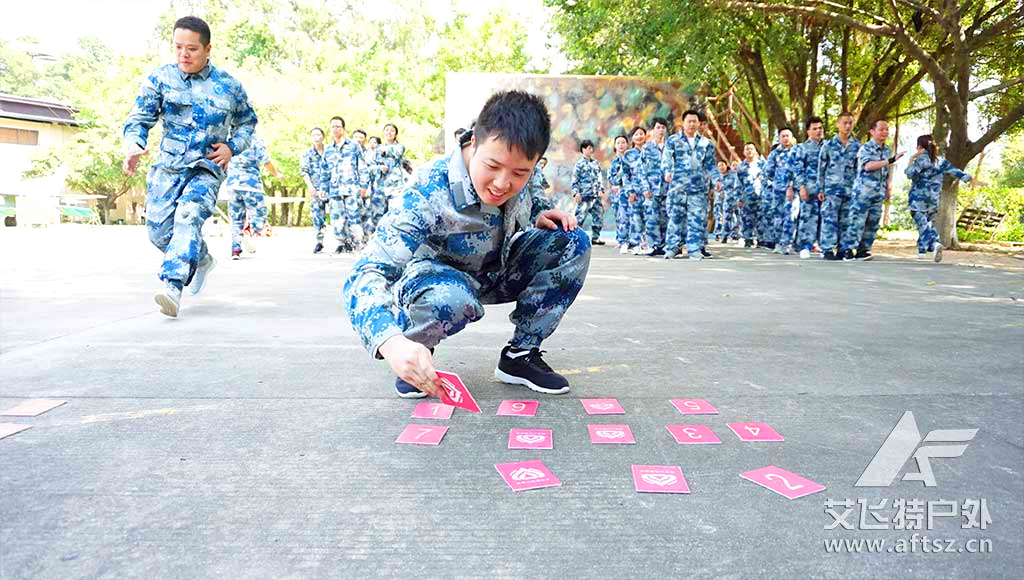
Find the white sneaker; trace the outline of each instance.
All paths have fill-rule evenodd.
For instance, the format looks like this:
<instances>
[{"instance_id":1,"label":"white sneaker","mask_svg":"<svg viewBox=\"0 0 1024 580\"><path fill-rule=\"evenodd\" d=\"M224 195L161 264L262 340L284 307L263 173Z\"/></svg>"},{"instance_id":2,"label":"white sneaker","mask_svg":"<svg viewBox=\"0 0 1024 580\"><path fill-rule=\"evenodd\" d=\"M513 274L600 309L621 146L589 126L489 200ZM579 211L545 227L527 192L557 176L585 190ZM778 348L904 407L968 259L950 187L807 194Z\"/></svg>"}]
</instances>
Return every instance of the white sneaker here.
<instances>
[{"instance_id":1,"label":"white sneaker","mask_svg":"<svg viewBox=\"0 0 1024 580\"><path fill-rule=\"evenodd\" d=\"M625 255L630 253L630 248L628 244L621 244L619 247L619 254L621 255Z\"/></svg>"},{"instance_id":2,"label":"white sneaker","mask_svg":"<svg viewBox=\"0 0 1024 580\"><path fill-rule=\"evenodd\" d=\"M929 257L927 253L918 253L916 259L919 261L923 261L929 259Z\"/></svg>"},{"instance_id":3,"label":"white sneaker","mask_svg":"<svg viewBox=\"0 0 1024 580\"><path fill-rule=\"evenodd\" d=\"M776 245L776 247L771 250L771 253L776 254L781 254L783 253L782 246L780 245Z\"/></svg>"},{"instance_id":4,"label":"white sneaker","mask_svg":"<svg viewBox=\"0 0 1024 580\"><path fill-rule=\"evenodd\" d=\"M934 262L938 263L942 261L943 255L943 246L939 242L935 242L933 252L933 258Z\"/></svg>"},{"instance_id":5,"label":"white sneaker","mask_svg":"<svg viewBox=\"0 0 1024 580\"><path fill-rule=\"evenodd\" d=\"M163 291L155 295L154 300L160 307L161 313L169 317L176 318L178 313L180 302L181 290L170 284L166 284Z\"/></svg>"},{"instance_id":6,"label":"white sneaker","mask_svg":"<svg viewBox=\"0 0 1024 580\"><path fill-rule=\"evenodd\" d=\"M782 249L782 254L785 255L790 255L791 251L791 246L787 245Z\"/></svg>"},{"instance_id":7,"label":"white sneaker","mask_svg":"<svg viewBox=\"0 0 1024 580\"><path fill-rule=\"evenodd\" d=\"M704 258L701 254L697 253L695 254L690 254L688 257L689 260L698 261L700 261L704 259Z\"/></svg>"},{"instance_id":8,"label":"white sneaker","mask_svg":"<svg viewBox=\"0 0 1024 580\"><path fill-rule=\"evenodd\" d=\"M208 253L204 259L199 262L190 284L189 289L192 295L196 295L200 293L204 287L209 273L216 267L216 261L213 255Z\"/></svg>"},{"instance_id":9,"label":"white sneaker","mask_svg":"<svg viewBox=\"0 0 1024 580\"><path fill-rule=\"evenodd\" d=\"M810 250L806 249L802 249L799 253L799 258L802 259L809 259L810 257Z\"/></svg>"},{"instance_id":10,"label":"white sneaker","mask_svg":"<svg viewBox=\"0 0 1024 580\"><path fill-rule=\"evenodd\" d=\"M255 244L251 235L247 231L242 233L242 244L246 252L251 253L255 253L256 249Z\"/></svg>"}]
</instances>

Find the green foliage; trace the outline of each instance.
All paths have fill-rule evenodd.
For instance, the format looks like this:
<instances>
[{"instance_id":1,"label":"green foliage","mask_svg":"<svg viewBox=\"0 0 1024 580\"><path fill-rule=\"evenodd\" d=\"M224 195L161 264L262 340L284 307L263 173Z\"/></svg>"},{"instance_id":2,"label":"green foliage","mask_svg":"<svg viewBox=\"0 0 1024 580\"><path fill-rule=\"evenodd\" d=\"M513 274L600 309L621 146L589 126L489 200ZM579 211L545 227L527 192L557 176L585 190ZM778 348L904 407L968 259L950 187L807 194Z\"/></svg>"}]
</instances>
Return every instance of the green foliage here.
<instances>
[{"instance_id":1,"label":"green foliage","mask_svg":"<svg viewBox=\"0 0 1024 580\"><path fill-rule=\"evenodd\" d=\"M1005 147L1002 152L1002 166L995 176L995 184L1001 187L1010 188L1024 188L1024 133L1018 132L1005 140Z\"/></svg>"}]
</instances>

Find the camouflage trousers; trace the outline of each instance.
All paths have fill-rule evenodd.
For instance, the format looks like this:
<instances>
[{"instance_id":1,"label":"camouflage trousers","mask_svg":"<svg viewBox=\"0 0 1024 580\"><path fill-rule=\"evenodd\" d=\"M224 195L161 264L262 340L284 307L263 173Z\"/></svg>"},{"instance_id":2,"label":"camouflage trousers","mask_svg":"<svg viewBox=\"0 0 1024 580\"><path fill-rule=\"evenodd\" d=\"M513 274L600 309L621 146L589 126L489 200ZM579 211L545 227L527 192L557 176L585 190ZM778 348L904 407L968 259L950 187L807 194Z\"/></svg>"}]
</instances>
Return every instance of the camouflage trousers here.
<instances>
[{"instance_id":1,"label":"camouflage trousers","mask_svg":"<svg viewBox=\"0 0 1024 580\"><path fill-rule=\"evenodd\" d=\"M937 231L934 226L933 221L938 212L938 200L924 200L911 198L909 201L909 210L917 228L919 234L919 238L917 242L917 249L918 253L925 253L933 251L935 243L939 240Z\"/></svg>"},{"instance_id":2,"label":"camouflage trousers","mask_svg":"<svg viewBox=\"0 0 1024 580\"><path fill-rule=\"evenodd\" d=\"M652 197L644 200L644 206L646 234L648 243L653 248L659 249L664 247L668 220L666 196L662 194L654 193Z\"/></svg>"},{"instance_id":3,"label":"camouflage trousers","mask_svg":"<svg viewBox=\"0 0 1024 580\"><path fill-rule=\"evenodd\" d=\"M231 190L231 197L228 203L228 212L231 224L232 251L241 251L242 233L247 221L253 234L259 234L266 224L268 211L264 199L263 191L239 190Z\"/></svg>"},{"instance_id":4,"label":"camouflage trousers","mask_svg":"<svg viewBox=\"0 0 1024 580\"><path fill-rule=\"evenodd\" d=\"M797 238L796 245L798 250L806 249L811 250L815 242L818 242L818 229L821 203L818 199L816 192L810 192L808 200L799 202L799 216L797 230Z\"/></svg>"},{"instance_id":5,"label":"camouflage trousers","mask_svg":"<svg viewBox=\"0 0 1024 580\"><path fill-rule=\"evenodd\" d=\"M849 189L840 185L830 185L825 188L825 199L820 208L821 218L820 247L824 253L837 247L842 251L856 244L856 240L844 238L846 232L849 228L852 206L852 196Z\"/></svg>"},{"instance_id":6,"label":"camouflage trousers","mask_svg":"<svg viewBox=\"0 0 1024 580\"><path fill-rule=\"evenodd\" d=\"M319 199L314 197L310 201L310 216L315 233L316 241L322 244L324 237L324 230L326 226L326 215L328 199Z\"/></svg>"},{"instance_id":7,"label":"camouflage trousers","mask_svg":"<svg viewBox=\"0 0 1024 580\"><path fill-rule=\"evenodd\" d=\"M685 239L686 252L691 255L699 253L706 241L706 221L708 209L708 198L706 190L693 193L688 193L681 188L670 191L668 198L668 222L665 246L666 252L680 252Z\"/></svg>"},{"instance_id":8,"label":"camouflage trousers","mask_svg":"<svg viewBox=\"0 0 1024 580\"><path fill-rule=\"evenodd\" d=\"M190 283L198 262L207 256L207 246L202 237L202 226L213 212L222 179L205 170L192 168L182 172L170 172L154 167L147 177L147 228L150 241L165 254L159 277L163 281L176 281L186 285ZM160 200L155 208L150 200Z\"/></svg>"},{"instance_id":9,"label":"camouflage trousers","mask_svg":"<svg viewBox=\"0 0 1024 580\"><path fill-rule=\"evenodd\" d=\"M628 201L628 194L623 193L619 193L614 196L613 208L616 218L616 240L619 245L628 245L630 242L630 234L631 220L629 212L630 208Z\"/></svg>"},{"instance_id":10,"label":"camouflage trousers","mask_svg":"<svg viewBox=\"0 0 1024 580\"><path fill-rule=\"evenodd\" d=\"M366 210L364 223L367 236L372 234L376 229L377 225L388 209L387 197L381 192L375 191L368 200L363 200Z\"/></svg>"},{"instance_id":11,"label":"camouflage trousers","mask_svg":"<svg viewBox=\"0 0 1024 580\"><path fill-rule=\"evenodd\" d=\"M591 244L585 232L579 227L573 231L532 229L522 234L515 240L503 267L495 272L464 272L442 262L429 259L415 259L408 264L403 275L394 286L396 301L401 310L399 318L405 336L432 349L442 340L463 330L468 323L477 321L485 315L483 305L515 302L516 306L509 318L516 327L510 344L519 348L539 347L543 340L552 334L581 289L589 267Z\"/></svg>"},{"instance_id":12,"label":"camouflage trousers","mask_svg":"<svg viewBox=\"0 0 1024 580\"><path fill-rule=\"evenodd\" d=\"M585 219L589 216L591 220L592 241L599 239L603 226L603 214L604 208L599 198L585 198L577 206L575 213L578 223L581 228L584 226Z\"/></svg>"},{"instance_id":13,"label":"camouflage trousers","mask_svg":"<svg viewBox=\"0 0 1024 580\"><path fill-rule=\"evenodd\" d=\"M884 201L884 195L876 192L870 192L857 195L854 201L850 221L849 228L844 236L844 243L851 242L847 248L857 251L862 250L869 251L872 247L880 224Z\"/></svg>"},{"instance_id":14,"label":"camouflage trousers","mask_svg":"<svg viewBox=\"0 0 1024 580\"><path fill-rule=\"evenodd\" d=\"M638 194L635 201L629 205L630 229L629 228L630 235L629 242L631 246L640 246L644 239L645 234L646 212L646 206L643 194Z\"/></svg>"},{"instance_id":15,"label":"camouflage trousers","mask_svg":"<svg viewBox=\"0 0 1024 580\"><path fill-rule=\"evenodd\" d=\"M359 245L363 243L364 231L362 226L360 198L356 194L343 197L336 197L329 200L330 213L334 236L339 244L348 243L352 245Z\"/></svg>"},{"instance_id":16,"label":"camouflage trousers","mask_svg":"<svg viewBox=\"0 0 1024 580\"><path fill-rule=\"evenodd\" d=\"M756 198L749 198L740 209L740 222L741 236L746 240L761 239L759 224L760 214L760 199Z\"/></svg>"}]
</instances>

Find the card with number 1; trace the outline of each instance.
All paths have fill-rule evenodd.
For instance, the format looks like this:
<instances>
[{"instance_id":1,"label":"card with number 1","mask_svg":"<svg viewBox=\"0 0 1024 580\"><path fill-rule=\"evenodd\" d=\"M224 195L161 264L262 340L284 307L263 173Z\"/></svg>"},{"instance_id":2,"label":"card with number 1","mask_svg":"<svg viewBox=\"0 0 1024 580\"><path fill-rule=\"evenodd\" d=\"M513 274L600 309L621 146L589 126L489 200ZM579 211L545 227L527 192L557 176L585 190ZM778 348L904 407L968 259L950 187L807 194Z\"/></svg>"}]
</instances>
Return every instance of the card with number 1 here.
<instances>
[{"instance_id":1,"label":"card with number 1","mask_svg":"<svg viewBox=\"0 0 1024 580\"><path fill-rule=\"evenodd\" d=\"M442 403L424 402L420 402L415 408L411 417L422 419L449 419L452 415L454 407Z\"/></svg>"}]
</instances>

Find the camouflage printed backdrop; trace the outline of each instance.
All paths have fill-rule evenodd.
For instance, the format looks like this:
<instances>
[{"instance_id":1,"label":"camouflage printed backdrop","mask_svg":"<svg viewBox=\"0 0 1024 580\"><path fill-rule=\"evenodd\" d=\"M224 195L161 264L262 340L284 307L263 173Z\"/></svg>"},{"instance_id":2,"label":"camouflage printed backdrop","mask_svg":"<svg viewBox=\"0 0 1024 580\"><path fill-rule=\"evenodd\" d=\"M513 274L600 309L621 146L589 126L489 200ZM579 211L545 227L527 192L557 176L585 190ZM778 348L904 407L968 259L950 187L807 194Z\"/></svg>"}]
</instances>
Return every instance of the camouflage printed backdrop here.
<instances>
[{"instance_id":1,"label":"camouflage printed backdrop","mask_svg":"<svg viewBox=\"0 0 1024 580\"><path fill-rule=\"evenodd\" d=\"M454 146L454 130L460 127L467 127L492 93L499 90L519 89L543 96L552 115L552 141L546 156L550 162L544 172L552 187L548 194L557 206L564 209L572 204L568 194L573 166L579 155L578 144L583 138L595 142L595 154L605 174L613 156L613 139L619 134L625 134L639 123L648 128L653 117L665 116L678 126L679 115L691 106L691 100L696 87L685 87L679 83L658 82L636 77L523 75L468 73L449 73L446 78L445 140L448 151Z\"/></svg>"}]
</instances>

